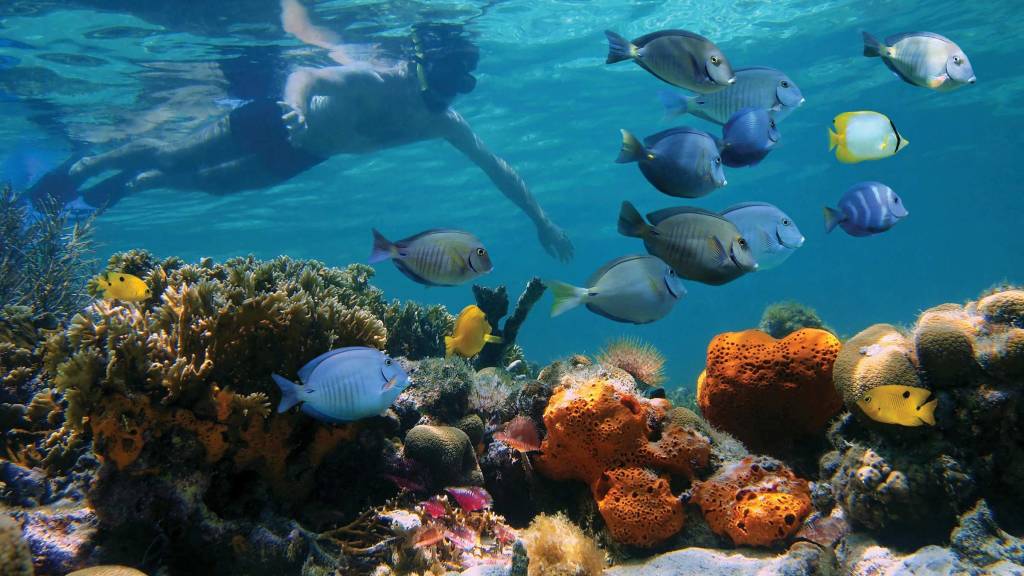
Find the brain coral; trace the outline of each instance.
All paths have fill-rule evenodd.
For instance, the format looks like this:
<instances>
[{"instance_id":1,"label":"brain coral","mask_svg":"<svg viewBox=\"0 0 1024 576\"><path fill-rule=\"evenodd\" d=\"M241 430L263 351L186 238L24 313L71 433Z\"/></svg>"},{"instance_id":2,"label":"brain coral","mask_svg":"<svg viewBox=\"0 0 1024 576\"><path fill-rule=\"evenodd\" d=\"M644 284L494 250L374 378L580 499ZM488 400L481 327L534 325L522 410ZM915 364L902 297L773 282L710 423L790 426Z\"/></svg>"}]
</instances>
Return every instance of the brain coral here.
<instances>
[{"instance_id":1,"label":"brain coral","mask_svg":"<svg viewBox=\"0 0 1024 576\"><path fill-rule=\"evenodd\" d=\"M900 330L890 324L876 324L859 333L843 344L835 363L834 370L835 387L851 411L860 411L856 404L867 392L879 386L890 385L902 385L914 387L924 387L917 373L916 360L913 345Z\"/></svg>"},{"instance_id":2,"label":"brain coral","mask_svg":"<svg viewBox=\"0 0 1024 576\"><path fill-rule=\"evenodd\" d=\"M435 481L443 485L465 486L466 485L483 485L483 476L478 464L472 442L466 432L456 427L419 425L411 429L405 437L405 451L407 456L424 464L429 468Z\"/></svg>"},{"instance_id":3,"label":"brain coral","mask_svg":"<svg viewBox=\"0 0 1024 576\"><path fill-rule=\"evenodd\" d=\"M781 463L771 458L749 456L737 462L724 466L712 477L695 485L691 501L700 507L709 526L716 534L729 536L736 545L771 546L783 542L797 532L803 520L812 509L808 482L797 477Z\"/></svg>"},{"instance_id":4,"label":"brain coral","mask_svg":"<svg viewBox=\"0 0 1024 576\"><path fill-rule=\"evenodd\" d=\"M822 432L828 420L838 413L842 404L832 385L833 365L840 348L839 340L827 331L816 329L800 329L779 341L758 330L719 334L708 346L706 368L698 383L697 402L704 416L712 425L733 435L752 450L786 454L800 437Z\"/></svg>"},{"instance_id":5,"label":"brain coral","mask_svg":"<svg viewBox=\"0 0 1024 576\"><path fill-rule=\"evenodd\" d=\"M535 465L542 474L557 480L577 479L587 483L612 534L620 542L641 546L651 546L673 535L683 524L682 504L670 491L668 477L672 475L690 479L710 461L710 444L699 432L669 422L661 409L639 396L627 386L612 380L600 368L586 367L583 373L590 375L581 379L568 374L549 401L543 417L548 432Z\"/></svg>"}]
</instances>

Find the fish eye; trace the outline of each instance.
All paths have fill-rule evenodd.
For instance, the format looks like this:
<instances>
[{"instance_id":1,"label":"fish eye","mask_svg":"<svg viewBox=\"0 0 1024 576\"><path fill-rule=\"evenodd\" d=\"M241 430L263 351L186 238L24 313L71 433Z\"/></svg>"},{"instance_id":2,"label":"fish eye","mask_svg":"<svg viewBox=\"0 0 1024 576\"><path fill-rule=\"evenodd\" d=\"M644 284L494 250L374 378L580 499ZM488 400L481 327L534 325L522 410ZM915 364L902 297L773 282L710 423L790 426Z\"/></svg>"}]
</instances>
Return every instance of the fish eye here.
<instances>
[{"instance_id":1,"label":"fish eye","mask_svg":"<svg viewBox=\"0 0 1024 576\"><path fill-rule=\"evenodd\" d=\"M790 85L788 81L784 80L782 80L780 84L782 88L788 88Z\"/></svg>"},{"instance_id":2,"label":"fish eye","mask_svg":"<svg viewBox=\"0 0 1024 576\"><path fill-rule=\"evenodd\" d=\"M476 253L480 256L482 256L486 254L486 250L483 248L478 248L476 251Z\"/></svg>"},{"instance_id":3,"label":"fish eye","mask_svg":"<svg viewBox=\"0 0 1024 576\"><path fill-rule=\"evenodd\" d=\"M385 361L385 365L387 366L391 366L393 364L393 360L391 358L387 358Z\"/></svg>"},{"instance_id":4,"label":"fish eye","mask_svg":"<svg viewBox=\"0 0 1024 576\"><path fill-rule=\"evenodd\" d=\"M717 56L712 55L710 59L712 63L713 64L717 66L721 64L721 59Z\"/></svg>"},{"instance_id":5,"label":"fish eye","mask_svg":"<svg viewBox=\"0 0 1024 576\"><path fill-rule=\"evenodd\" d=\"M895 203L898 204L900 203L900 199L899 197L895 197L894 200Z\"/></svg>"},{"instance_id":6,"label":"fish eye","mask_svg":"<svg viewBox=\"0 0 1024 576\"><path fill-rule=\"evenodd\" d=\"M120 276L119 279L120 282L125 282L125 278L122 276Z\"/></svg>"},{"instance_id":7,"label":"fish eye","mask_svg":"<svg viewBox=\"0 0 1024 576\"><path fill-rule=\"evenodd\" d=\"M738 242L740 246L745 248L747 246L747 242L744 238L740 237L738 240Z\"/></svg>"},{"instance_id":8,"label":"fish eye","mask_svg":"<svg viewBox=\"0 0 1024 576\"><path fill-rule=\"evenodd\" d=\"M720 166L722 161L720 157L716 157L715 161L715 165L718 166Z\"/></svg>"},{"instance_id":9,"label":"fish eye","mask_svg":"<svg viewBox=\"0 0 1024 576\"><path fill-rule=\"evenodd\" d=\"M902 393L902 397L905 399L909 398L910 397L910 393L909 391L905 391Z\"/></svg>"},{"instance_id":10,"label":"fish eye","mask_svg":"<svg viewBox=\"0 0 1024 576\"><path fill-rule=\"evenodd\" d=\"M962 61L960 57L958 56L954 56L953 59L954 63L958 65L960 65Z\"/></svg>"},{"instance_id":11,"label":"fish eye","mask_svg":"<svg viewBox=\"0 0 1024 576\"><path fill-rule=\"evenodd\" d=\"M783 218L782 223L785 226L789 226L791 225L791 221L787 218Z\"/></svg>"},{"instance_id":12,"label":"fish eye","mask_svg":"<svg viewBox=\"0 0 1024 576\"><path fill-rule=\"evenodd\" d=\"M673 268L669 270L669 275L673 277L677 276Z\"/></svg>"},{"instance_id":13,"label":"fish eye","mask_svg":"<svg viewBox=\"0 0 1024 576\"><path fill-rule=\"evenodd\" d=\"M771 118L770 123L770 127L774 129L775 127L776 129L776 124L773 118L772 120Z\"/></svg>"}]
</instances>

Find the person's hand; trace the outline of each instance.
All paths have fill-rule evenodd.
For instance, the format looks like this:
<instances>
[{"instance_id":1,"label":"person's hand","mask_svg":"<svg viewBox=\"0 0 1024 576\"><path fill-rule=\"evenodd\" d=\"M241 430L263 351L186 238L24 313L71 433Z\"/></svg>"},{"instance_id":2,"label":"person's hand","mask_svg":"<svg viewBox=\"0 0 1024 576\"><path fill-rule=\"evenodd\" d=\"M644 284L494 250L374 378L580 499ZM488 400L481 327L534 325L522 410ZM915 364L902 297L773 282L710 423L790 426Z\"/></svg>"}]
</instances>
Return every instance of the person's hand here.
<instances>
[{"instance_id":1,"label":"person's hand","mask_svg":"<svg viewBox=\"0 0 1024 576\"><path fill-rule=\"evenodd\" d=\"M289 142L293 145L297 146L301 145L308 131L308 126L306 121L306 117L302 110L286 102L278 102L278 106L282 109L282 114L281 119L288 133Z\"/></svg>"},{"instance_id":2,"label":"person's hand","mask_svg":"<svg viewBox=\"0 0 1024 576\"><path fill-rule=\"evenodd\" d=\"M553 257L564 263L568 262L573 258L574 252L574 248L571 241L563 230L552 222L546 220L538 225L538 239L547 252Z\"/></svg>"}]
</instances>

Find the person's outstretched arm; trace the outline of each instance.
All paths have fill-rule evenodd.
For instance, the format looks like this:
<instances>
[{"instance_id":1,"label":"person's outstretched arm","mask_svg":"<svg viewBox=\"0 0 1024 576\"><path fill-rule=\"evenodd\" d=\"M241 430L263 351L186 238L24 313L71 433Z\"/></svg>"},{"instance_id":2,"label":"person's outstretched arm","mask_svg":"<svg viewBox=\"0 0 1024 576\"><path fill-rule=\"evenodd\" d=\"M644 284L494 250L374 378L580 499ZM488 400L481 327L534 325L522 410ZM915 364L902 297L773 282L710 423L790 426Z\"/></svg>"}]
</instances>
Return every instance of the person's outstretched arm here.
<instances>
[{"instance_id":1,"label":"person's outstretched arm","mask_svg":"<svg viewBox=\"0 0 1024 576\"><path fill-rule=\"evenodd\" d=\"M450 110L446 113L444 138L483 170L498 189L533 221L537 228L539 240L548 253L565 263L573 257L573 246L566 233L549 219L516 171L503 159L493 154L473 131L466 121L456 111Z\"/></svg>"}]
</instances>

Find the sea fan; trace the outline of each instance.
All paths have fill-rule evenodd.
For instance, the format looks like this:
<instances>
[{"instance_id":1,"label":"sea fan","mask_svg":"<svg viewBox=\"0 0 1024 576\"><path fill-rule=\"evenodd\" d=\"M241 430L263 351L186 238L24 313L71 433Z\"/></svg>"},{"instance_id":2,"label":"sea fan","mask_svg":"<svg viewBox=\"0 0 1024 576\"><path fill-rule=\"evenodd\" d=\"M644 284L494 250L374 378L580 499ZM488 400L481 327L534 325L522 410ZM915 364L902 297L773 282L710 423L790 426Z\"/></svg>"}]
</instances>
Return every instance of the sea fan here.
<instances>
[{"instance_id":1,"label":"sea fan","mask_svg":"<svg viewBox=\"0 0 1024 576\"><path fill-rule=\"evenodd\" d=\"M609 344L596 356L599 363L616 367L628 373L637 380L652 387L660 385L665 379L663 371L665 357L653 346L638 339L627 337L615 341Z\"/></svg>"}]
</instances>

